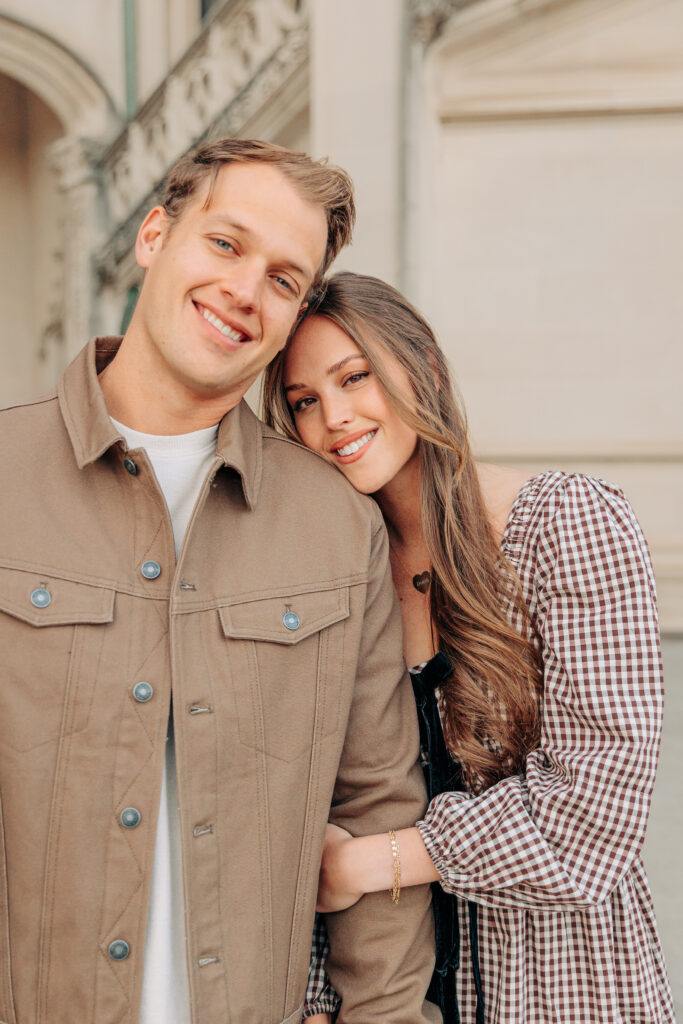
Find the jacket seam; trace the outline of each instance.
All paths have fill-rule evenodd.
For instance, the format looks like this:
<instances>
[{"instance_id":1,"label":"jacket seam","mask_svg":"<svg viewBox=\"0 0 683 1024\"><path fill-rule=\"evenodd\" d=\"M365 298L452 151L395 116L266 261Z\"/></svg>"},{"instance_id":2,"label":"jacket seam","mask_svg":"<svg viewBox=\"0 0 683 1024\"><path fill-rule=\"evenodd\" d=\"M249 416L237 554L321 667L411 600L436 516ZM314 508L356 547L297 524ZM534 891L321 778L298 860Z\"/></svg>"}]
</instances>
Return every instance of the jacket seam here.
<instances>
[{"instance_id":1,"label":"jacket seam","mask_svg":"<svg viewBox=\"0 0 683 1024\"><path fill-rule=\"evenodd\" d=\"M297 962L301 940L300 925L302 901L300 895L302 880L310 875L312 817L313 809L316 805L319 785L319 759L316 755L318 745L324 737L324 728L320 725L326 709L327 689L325 691L325 704L321 700L322 680L327 679L328 644L326 634L320 640L315 707L315 716L312 742L311 747L309 776L307 789L306 810L303 830L300 861L296 887L289 956L289 966L285 994L285 1008L289 1000L291 988L291 969Z\"/></svg>"},{"instance_id":2,"label":"jacket seam","mask_svg":"<svg viewBox=\"0 0 683 1024\"><path fill-rule=\"evenodd\" d=\"M36 397L32 399L23 400L15 403L11 403L2 407L0 413L10 412L16 409L30 408L55 401L57 400L57 393L54 389L53 391Z\"/></svg>"},{"instance_id":3,"label":"jacket seam","mask_svg":"<svg viewBox=\"0 0 683 1024\"><path fill-rule=\"evenodd\" d=\"M286 596L296 597L312 593L318 593L364 585L368 582L368 574L364 573L351 577L342 577L311 585L307 584L292 588L277 588L270 591L256 590L245 592L227 597L217 597L203 601L184 603L182 607L174 607L171 614L184 614L192 612L202 611L272 600Z\"/></svg>"}]
</instances>

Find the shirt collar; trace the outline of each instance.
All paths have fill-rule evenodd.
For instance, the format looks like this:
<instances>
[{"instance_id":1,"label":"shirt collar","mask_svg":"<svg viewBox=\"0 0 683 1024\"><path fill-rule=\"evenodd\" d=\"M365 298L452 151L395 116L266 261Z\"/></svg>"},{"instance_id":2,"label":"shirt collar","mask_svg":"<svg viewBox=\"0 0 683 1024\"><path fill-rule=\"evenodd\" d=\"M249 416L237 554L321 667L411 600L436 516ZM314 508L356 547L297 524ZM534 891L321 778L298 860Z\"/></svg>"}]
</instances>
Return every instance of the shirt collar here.
<instances>
[{"instance_id":1,"label":"shirt collar","mask_svg":"<svg viewBox=\"0 0 683 1024\"><path fill-rule=\"evenodd\" d=\"M94 462L122 439L120 433L111 421L97 376L114 357L121 342L121 337L100 337L92 340L65 370L58 384L58 397L60 408L71 442L78 467L82 469ZM246 503L251 510L257 502L262 474L262 424L243 399L238 405L224 416L219 425L216 453L226 466L236 471L240 477Z\"/></svg>"}]
</instances>

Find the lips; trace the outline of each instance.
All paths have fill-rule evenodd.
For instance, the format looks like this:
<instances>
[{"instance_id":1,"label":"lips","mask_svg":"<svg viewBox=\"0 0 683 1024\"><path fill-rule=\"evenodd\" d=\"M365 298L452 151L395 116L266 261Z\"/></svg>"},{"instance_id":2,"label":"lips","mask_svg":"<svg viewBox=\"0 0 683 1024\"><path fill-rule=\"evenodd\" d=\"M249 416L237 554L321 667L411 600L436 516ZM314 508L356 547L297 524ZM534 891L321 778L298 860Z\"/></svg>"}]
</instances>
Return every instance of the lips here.
<instances>
[{"instance_id":1,"label":"lips","mask_svg":"<svg viewBox=\"0 0 683 1024\"><path fill-rule=\"evenodd\" d=\"M193 300L195 307L204 320L212 326L225 338L236 343L241 344L251 340L250 334L242 328L233 323L228 323L212 310L200 303Z\"/></svg>"},{"instance_id":2,"label":"lips","mask_svg":"<svg viewBox=\"0 0 683 1024\"><path fill-rule=\"evenodd\" d=\"M354 461L362 456L365 452L368 446L374 439L377 433L378 428L374 428L368 431L360 432L350 435L338 442L331 448L331 452L342 462L346 463Z\"/></svg>"}]
</instances>

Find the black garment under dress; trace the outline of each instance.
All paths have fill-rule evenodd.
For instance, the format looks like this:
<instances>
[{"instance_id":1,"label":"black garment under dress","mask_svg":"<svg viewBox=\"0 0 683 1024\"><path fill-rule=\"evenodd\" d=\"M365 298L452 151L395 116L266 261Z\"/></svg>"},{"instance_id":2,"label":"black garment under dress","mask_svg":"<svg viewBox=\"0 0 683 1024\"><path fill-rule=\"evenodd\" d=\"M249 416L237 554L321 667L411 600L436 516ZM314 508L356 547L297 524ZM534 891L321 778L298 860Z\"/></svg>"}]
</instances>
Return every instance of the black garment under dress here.
<instances>
[{"instance_id":1,"label":"black garment under dress","mask_svg":"<svg viewBox=\"0 0 683 1024\"><path fill-rule=\"evenodd\" d=\"M430 801L442 792L464 789L461 767L451 756L444 739L436 691L453 670L448 658L439 652L420 668L410 671L418 713L420 733L421 761ZM458 897L444 891L439 883L432 883L432 896L436 941L436 963L427 998L442 1008L443 1024L461 1024L456 991L456 973L460 964L460 936L457 905ZM476 1024L485 1024L484 1004L480 978L478 949L477 904L468 900L468 914L472 967L477 997Z\"/></svg>"}]
</instances>

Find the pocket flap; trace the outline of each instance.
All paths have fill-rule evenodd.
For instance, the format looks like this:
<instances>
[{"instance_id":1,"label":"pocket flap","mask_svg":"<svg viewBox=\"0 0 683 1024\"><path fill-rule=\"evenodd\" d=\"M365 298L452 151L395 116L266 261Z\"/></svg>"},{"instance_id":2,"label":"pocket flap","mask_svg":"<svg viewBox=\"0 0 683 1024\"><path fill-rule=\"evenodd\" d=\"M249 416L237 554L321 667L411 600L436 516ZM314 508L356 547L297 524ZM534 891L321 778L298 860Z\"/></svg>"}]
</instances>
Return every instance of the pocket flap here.
<instances>
[{"instance_id":1,"label":"pocket flap","mask_svg":"<svg viewBox=\"0 0 683 1024\"><path fill-rule=\"evenodd\" d=\"M345 587L331 590L302 593L289 597L268 598L218 607L219 614L224 634L227 638L260 640L290 645L295 644L326 627L347 618L349 614L349 588ZM290 628L284 623L286 618Z\"/></svg>"},{"instance_id":2,"label":"pocket flap","mask_svg":"<svg viewBox=\"0 0 683 1024\"><path fill-rule=\"evenodd\" d=\"M104 623L112 621L115 595L114 590L64 579L46 573L0 567L0 610L34 626L62 625L85 623Z\"/></svg>"}]
</instances>

